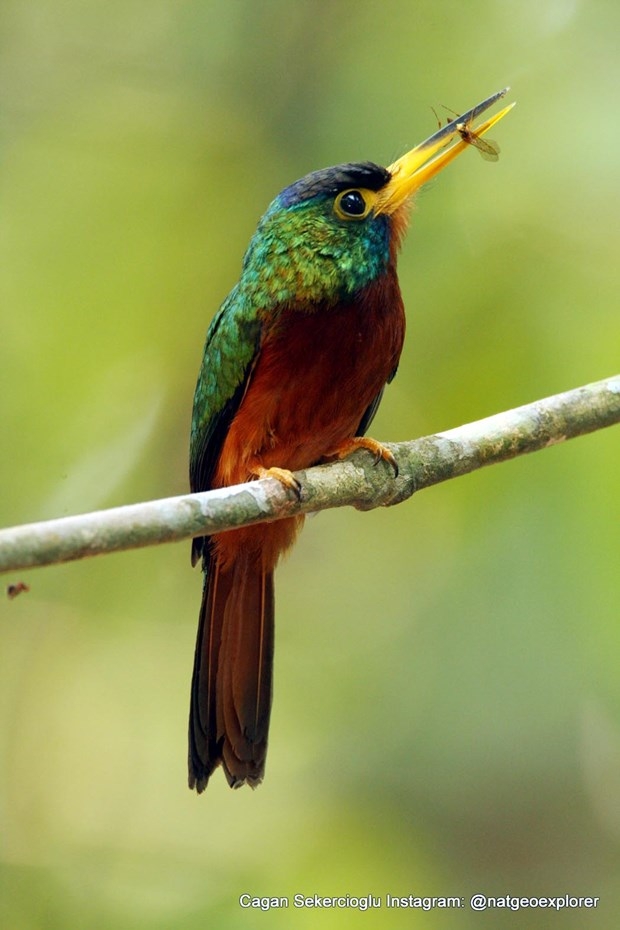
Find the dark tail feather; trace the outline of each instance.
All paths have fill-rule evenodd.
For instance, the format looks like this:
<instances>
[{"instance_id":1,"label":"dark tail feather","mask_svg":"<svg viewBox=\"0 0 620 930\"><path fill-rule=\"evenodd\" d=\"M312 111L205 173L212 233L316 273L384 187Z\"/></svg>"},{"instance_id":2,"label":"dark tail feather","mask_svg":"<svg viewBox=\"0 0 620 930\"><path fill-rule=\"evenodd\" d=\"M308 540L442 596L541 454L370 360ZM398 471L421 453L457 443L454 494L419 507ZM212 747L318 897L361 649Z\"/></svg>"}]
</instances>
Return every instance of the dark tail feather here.
<instances>
[{"instance_id":1,"label":"dark tail feather","mask_svg":"<svg viewBox=\"0 0 620 930\"><path fill-rule=\"evenodd\" d=\"M231 575L221 573L215 560L209 563L205 552L205 576L195 651L190 700L189 735L189 788L195 788L199 793L203 791L212 772L219 764L221 753L216 726L216 680L225 604L230 592Z\"/></svg>"},{"instance_id":2,"label":"dark tail feather","mask_svg":"<svg viewBox=\"0 0 620 930\"><path fill-rule=\"evenodd\" d=\"M200 616L192 682L189 728L189 786L203 792L212 771L222 762L230 786L238 787L245 783L255 786L263 779L271 703L274 632L273 574L262 569L260 560L240 554L229 571L223 571L214 558L207 569Z\"/></svg>"}]
</instances>

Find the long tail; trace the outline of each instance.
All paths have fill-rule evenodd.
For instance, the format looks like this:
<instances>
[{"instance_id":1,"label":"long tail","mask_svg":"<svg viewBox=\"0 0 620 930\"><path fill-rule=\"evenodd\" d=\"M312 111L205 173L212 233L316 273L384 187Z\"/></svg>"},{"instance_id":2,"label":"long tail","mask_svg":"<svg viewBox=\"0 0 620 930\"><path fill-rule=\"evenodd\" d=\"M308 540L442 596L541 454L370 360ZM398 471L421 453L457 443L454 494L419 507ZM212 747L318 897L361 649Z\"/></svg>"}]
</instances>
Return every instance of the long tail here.
<instances>
[{"instance_id":1,"label":"long tail","mask_svg":"<svg viewBox=\"0 0 620 930\"><path fill-rule=\"evenodd\" d=\"M213 555L207 565L196 646L192 681L189 726L189 785L200 793L204 790L212 772L221 763L232 788L247 783L254 787L262 780L264 773L271 703L274 638L274 605L273 572L263 570L261 558L240 554L225 572Z\"/></svg>"}]
</instances>

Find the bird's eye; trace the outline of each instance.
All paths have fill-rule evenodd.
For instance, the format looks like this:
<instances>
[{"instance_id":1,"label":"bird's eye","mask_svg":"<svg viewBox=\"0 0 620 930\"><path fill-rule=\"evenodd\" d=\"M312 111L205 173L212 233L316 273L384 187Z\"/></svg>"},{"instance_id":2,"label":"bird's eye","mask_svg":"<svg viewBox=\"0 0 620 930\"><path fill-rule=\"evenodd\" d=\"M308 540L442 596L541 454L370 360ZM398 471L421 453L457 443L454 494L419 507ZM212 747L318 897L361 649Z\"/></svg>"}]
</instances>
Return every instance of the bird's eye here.
<instances>
[{"instance_id":1,"label":"bird's eye","mask_svg":"<svg viewBox=\"0 0 620 930\"><path fill-rule=\"evenodd\" d=\"M370 197L365 197L361 190L351 189L341 192L336 198L334 204L334 210L337 216L342 219L364 219L370 211L372 205L372 201Z\"/></svg>"}]
</instances>

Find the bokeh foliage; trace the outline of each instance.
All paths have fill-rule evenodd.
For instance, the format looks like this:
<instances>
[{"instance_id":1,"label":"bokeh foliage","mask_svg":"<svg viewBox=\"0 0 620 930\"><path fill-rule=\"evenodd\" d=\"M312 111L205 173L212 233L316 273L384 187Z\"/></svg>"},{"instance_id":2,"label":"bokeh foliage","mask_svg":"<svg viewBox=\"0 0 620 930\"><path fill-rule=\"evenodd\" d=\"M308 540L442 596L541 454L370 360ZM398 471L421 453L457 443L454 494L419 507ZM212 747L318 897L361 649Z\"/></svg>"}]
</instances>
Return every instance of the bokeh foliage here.
<instances>
[{"instance_id":1,"label":"bokeh foliage","mask_svg":"<svg viewBox=\"0 0 620 930\"><path fill-rule=\"evenodd\" d=\"M300 543L278 574L276 690L267 778L259 790L232 793L218 776L199 800L184 788L186 714L200 580L181 544L25 574L31 592L0 604L2 926L14 928L358 927L476 928L482 919L469 912L241 911L238 894L551 894L601 895L597 912L493 914L493 927L610 927L620 902L620 520L617 430L610 430L431 490L399 508L367 514L334 512L309 520ZM386 163L435 129L431 105L464 109L509 82L519 105L493 134L503 150L497 166L468 151L420 196L400 265L410 328L401 367L372 429L377 439L400 440L449 427L611 374L619 368L618 257L620 244L617 100L619 8L604 0L524 0L520 3L224 2L23 3L5 0L1 14L3 134L1 232L1 523L9 524L183 492L192 394L208 321L238 274L240 259L258 216L278 189L314 167L367 158Z\"/></svg>"}]
</instances>

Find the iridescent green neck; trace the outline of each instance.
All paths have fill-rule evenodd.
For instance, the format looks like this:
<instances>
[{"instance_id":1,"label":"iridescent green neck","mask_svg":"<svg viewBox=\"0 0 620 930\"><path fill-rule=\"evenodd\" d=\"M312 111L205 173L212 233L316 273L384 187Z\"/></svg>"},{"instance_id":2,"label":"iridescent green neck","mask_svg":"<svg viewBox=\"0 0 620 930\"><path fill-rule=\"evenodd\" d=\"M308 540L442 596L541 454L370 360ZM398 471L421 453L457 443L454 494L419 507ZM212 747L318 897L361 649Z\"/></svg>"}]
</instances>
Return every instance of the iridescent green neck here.
<instances>
[{"instance_id":1,"label":"iridescent green neck","mask_svg":"<svg viewBox=\"0 0 620 930\"><path fill-rule=\"evenodd\" d=\"M261 220L244 257L242 275L238 286L244 298L250 299L255 308L273 308L285 305L334 304L353 295L385 272L389 261L389 218L378 216L363 222L345 222L334 216L332 195L322 195L288 206L283 206L281 195L274 200Z\"/></svg>"}]
</instances>

